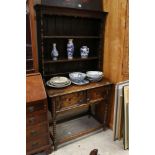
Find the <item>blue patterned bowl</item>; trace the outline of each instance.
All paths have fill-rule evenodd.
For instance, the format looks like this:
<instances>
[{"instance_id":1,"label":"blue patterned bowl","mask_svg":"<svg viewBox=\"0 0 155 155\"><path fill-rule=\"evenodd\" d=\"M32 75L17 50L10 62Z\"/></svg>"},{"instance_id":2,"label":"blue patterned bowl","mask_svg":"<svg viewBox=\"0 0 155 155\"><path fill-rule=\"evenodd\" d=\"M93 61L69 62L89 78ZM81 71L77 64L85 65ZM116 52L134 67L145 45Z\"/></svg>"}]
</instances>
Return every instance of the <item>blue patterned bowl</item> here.
<instances>
[{"instance_id":1,"label":"blue patterned bowl","mask_svg":"<svg viewBox=\"0 0 155 155\"><path fill-rule=\"evenodd\" d=\"M79 83L80 82L84 81L85 77L86 79L86 74L81 72L73 72L69 74L69 76L71 80L71 81Z\"/></svg>"}]
</instances>

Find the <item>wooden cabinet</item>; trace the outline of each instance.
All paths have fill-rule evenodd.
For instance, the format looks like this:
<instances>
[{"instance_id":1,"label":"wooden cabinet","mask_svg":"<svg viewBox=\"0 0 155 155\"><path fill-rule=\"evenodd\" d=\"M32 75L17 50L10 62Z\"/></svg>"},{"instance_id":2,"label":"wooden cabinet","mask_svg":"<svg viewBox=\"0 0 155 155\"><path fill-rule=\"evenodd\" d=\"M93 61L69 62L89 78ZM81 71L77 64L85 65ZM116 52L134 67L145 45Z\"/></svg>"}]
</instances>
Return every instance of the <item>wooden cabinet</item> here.
<instances>
[{"instance_id":1,"label":"wooden cabinet","mask_svg":"<svg viewBox=\"0 0 155 155\"><path fill-rule=\"evenodd\" d=\"M47 99L45 89L43 84L41 75L38 73L34 73L36 74L31 74L27 75L26 80L26 149L27 155L29 155L44 151L45 152L50 152L52 147L51 147L49 139L49 129L47 113L48 108L47 105Z\"/></svg>"},{"instance_id":2,"label":"wooden cabinet","mask_svg":"<svg viewBox=\"0 0 155 155\"><path fill-rule=\"evenodd\" d=\"M61 7L56 7L45 5L37 5L35 6L37 21L37 33L38 45L39 65L39 69L42 75L45 82L54 76L64 76L68 77L68 73L77 71L84 72L91 70L98 70L103 71L103 40L104 28L107 14L106 12L89 10L77 9ZM57 146L63 145L64 143L72 140L79 137L102 129L106 129L107 125L108 103L108 98L110 94L111 83L106 79L101 80L103 81L91 83L82 86L72 85L66 88L57 89L55 88L46 87L48 97L49 109L51 111L52 119L52 125L54 125L50 127L51 134L51 138L54 144L54 149L57 149ZM71 60L67 58L67 45L68 39L73 39L74 46L75 48L73 58ZM80 48L85 45L89 47L90 51L88 58L82 59L80 55ZM58 60L53 61L51 57L52 45L54 43L56 43L59 54ZM97 114L98 111L101 114ZM81 109L81 113L79 112Z\"/></svg>"},{"instance_id":3,"label":"wooden cabinet","mask_svg":"<svg viewBox=\"0 0 155 155\"><path fill-rule=\"evenodd\" d=\"M50 88L48 87L46 88L49 99L50 110L52 115L52 121L53 127L51 131L52 137L54 144L54 148L57 149L57 146L61 145L64 143L84 135L94 131L96 131L102 128L105 129L107 128L107 124L108 104L108 98L110 94L111 85L108 80L104 79L103 80L97 83L92 83L85 86L76 86L74 85L67 88L59 89ZM75 117L73 118L67 119L67 121L58 121L57 118L60 114L75 110L81 109L83 108L87 108L87 111L81 116L75 119ZM97 114L98 108L102 108L100 115ZM92 107L96 105L101 105L97 107L95 107L94 112L92 112Z\"/></svg>"}]
</instances>

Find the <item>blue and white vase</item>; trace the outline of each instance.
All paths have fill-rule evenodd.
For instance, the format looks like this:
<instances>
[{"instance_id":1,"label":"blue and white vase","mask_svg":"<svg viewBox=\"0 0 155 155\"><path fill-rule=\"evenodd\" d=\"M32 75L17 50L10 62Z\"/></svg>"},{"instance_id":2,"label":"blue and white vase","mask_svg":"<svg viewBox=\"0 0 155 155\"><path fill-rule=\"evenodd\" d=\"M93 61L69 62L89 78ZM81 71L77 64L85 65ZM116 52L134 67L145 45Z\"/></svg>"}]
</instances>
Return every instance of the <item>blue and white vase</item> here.
<instances>
[{"instance_id":1,"label":"blue and white vase","mask_svg":"<svg viewBox=\"0 0 155 155\"><path fill-rule=\"evenodd\" d=\"M86 46L82 46L80 49L81 58L87 58L89 53L89 48Z\"/></svg>"},{"instance_id":2,"label":"blue and white vase","mask_svg":"<svg viewBox=\"0 0 155 155\"><path fill-rule=\"evenodd\" d=\"M68 42L67 47L67 51L68 59L73 59L74 49L73 39L69 39Z\"/></svg>"},{"instance_id":3,"label":"blue and white vase","mask_svg":"<svg viewBox=\"0 0 155 155\"><path fill-rule=\"evenodd\" d=\"M57 60L57 59L59 55L58 51L56 47L56 43L53 43L53 48L51 54L53 60Z\"/></svg>"}]
</instances>

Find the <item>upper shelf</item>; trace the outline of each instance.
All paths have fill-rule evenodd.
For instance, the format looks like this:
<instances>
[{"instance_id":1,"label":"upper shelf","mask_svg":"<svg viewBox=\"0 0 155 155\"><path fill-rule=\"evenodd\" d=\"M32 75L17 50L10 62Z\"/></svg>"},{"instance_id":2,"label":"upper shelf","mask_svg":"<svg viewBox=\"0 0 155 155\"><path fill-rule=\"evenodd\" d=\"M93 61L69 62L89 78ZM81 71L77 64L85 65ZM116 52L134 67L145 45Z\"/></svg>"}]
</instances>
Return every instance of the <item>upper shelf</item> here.
<instances>
[{"instance_id":1,"label":"upper shelf","mask_svg":"<svg viewBox=\"0 0 155 155\"><path fill-rule=\"evenodd\" d=\"M87 38L85 39L100 39L103 37L99 36L43 36L44 39L48 39L57 38L63 38L65 39L68 38L66 39L71 38L83 39Z\"/></svg>"},{"instance_id":2,"label":"upper shelf","mask_svg":"<svg viewBox=\"0 0 155 155\"><path fill-rule=\"evenodd\" d=\"M72 16L79 17L94 18L99 19L103 18L103 16L107 14L107 12L99 11L91 10L87 10L72 8L62 7L58 7L46 5L42 5L38 4L34 6L35 9L42 12L43 15L59 15Z\"/></svg>"}]
</instances>

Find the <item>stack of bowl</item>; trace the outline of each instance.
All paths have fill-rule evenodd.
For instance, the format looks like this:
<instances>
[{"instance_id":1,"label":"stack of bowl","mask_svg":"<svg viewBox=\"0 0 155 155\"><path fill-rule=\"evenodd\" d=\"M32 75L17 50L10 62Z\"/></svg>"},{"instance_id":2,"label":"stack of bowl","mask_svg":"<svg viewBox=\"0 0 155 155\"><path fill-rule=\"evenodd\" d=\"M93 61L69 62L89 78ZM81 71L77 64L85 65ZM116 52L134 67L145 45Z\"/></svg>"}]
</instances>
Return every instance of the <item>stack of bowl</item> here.
<instances>
[{"instance_id":1,"label":"stack of bowl","mask_svg":"<svg viewBox=\"0 0 155 155\"><path fill-rule=\"evenodd\" d=\"M86 74L89 81L94 82L100 81L103 77L103 72L99 71L87 71Z\"/></svg>"}]
</instances>

